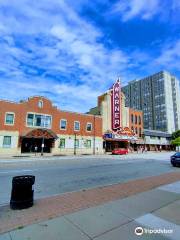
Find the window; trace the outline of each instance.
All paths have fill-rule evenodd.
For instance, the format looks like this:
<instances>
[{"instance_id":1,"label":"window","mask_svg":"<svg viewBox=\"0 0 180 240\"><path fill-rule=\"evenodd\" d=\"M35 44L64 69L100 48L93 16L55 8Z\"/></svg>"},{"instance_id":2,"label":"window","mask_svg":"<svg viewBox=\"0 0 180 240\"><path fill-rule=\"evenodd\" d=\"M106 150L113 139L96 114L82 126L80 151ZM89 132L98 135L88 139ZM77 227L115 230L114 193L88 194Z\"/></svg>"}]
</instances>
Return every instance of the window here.
<instances>
[{"instance_id":1,"label":"window","mask_svg":"<svg viewBox=\"0 0 180 240\"><path fill-rule=\"evenodd\" d=\"M157 137L155 136L150 136L151 139L157 139Z\"/></svg>"},{"instance_id":2,"label":"window","mask_svg":"<svg viewBox=\"0 0 180 240\"><path fill-rule=\"evenodd\" d=\"M59 147L61 148L65 148L65 139L63 138L59 140L61 141L60 142Z\"/></svg>"},{"instance_id":3,"label":"window","mask_svg":"<svg viewBox=\"0 0 180 240\"><path fill-rule=\"evenodd\" d=\"M29 126L33 126L34 114L28 114L27 119L27 125Z\"/></svg>"},{"instance_id":4,"label":"window","mask_svg":"<svg viewBox=\"0 0 180 240\"><path fill-rule=\"evenodd\" d=\"M87 140L86 142L86 146L87 148L91 148L91 140Z\"/></svg>"},{"instance_id":5,"label":"window","mask_svg":"<svg viewBox=\"0 0 180 240\"><path fill-rule=\"evenodd\" d=\"M142 135L141 128L139 128L139 137L143 136Z\"/></svg>"},{"instance_id":6,"label":"window","mask_svg":"<svg viewBox=\"0 0 180 240\"><path fill-rule=\"evenodd\" d=\"M3 141L3 148L10 148L11 146L11 136L4 136Z\"/></svg>"},{"instance_id":7,"label":"window","mask_svg":"<svg viewBox=\"0 0 180 240\"><path fill-rule=\"evenodd\" d=\"M79 121L75 121L74 124L74 129L75 131L79 131L80 129L80 122Z\"/></svg>"},{"instance_id":8,"label":"window","mask_svg":"<svg viewBox=\"0 0 180 240\"><path fill-rule=\"evenodd\" d=\"M141 116L139 116L139 126L141 123Z\"/></svg>"},{"instance_id":9,"label":"window","mask_svg":"<svg viewBox=\"0 0 180 240\"><path fill-rule=\"evenodd\" d=\"M60 129L65 130L67 126L67 121L68 120L62 119L60 121Z\"/></svg>"},{"instance_id":10,"label":"window","mask_svg":"<svg viewBox=\"0 0 180 240\"><path fill-rule=\"evenodd\" d=\"M135 122L134 121L134 117L132 113L131 115L131 123Z\"/></svg>"},{"instance_id":11,"label":"window","mask_svg":"<svg viewBox=\"0 0 180 240\"><path fill-rule=\"evenodd\" d=\"M14 113L6 113L5 118L5 124L9 125L13 125L14 123Z\"/></svg>"},{"instance_id":12,"label":"window","mask_svg":"<svg viewBox=\"0 0 180 240\"><path fill-rule=\"evenodd\" d=\"M135 116L135 124L137 124L137 116Z\"/></svg>"},{"instance_id":13,"label":"window","mask_svg":"<svg viewBox=\"0 0 180 240\"><path fill-rule=\"evenodd\" d=\"M27 126L34 127L49 128L51 128L51 125L52 117L48 115L35 114L29 113L27 115Z\"/></svg>"},{"instance_id":14,"label":"window","mask_svg":"<svg viewBox=\"0 0 180 240\"><path fill-rule=\"evenodd\" d=\"M39 108L43 108L43 101L41 100L38 101L38 106Z\"/></svg>"},{"instance_id":15,"label":"window","mask_svg":"<svg viewBox=\"0 0 180 240\"><path fill-rule=\"evenodd\" d=\"M75 144L75 148L79 148L79 139L75 139L75 143L74 141Z\"/></svg>"},{"instance_id":16,"label":"window","mask_svg":"<svg viewBox=\"0 0 180 240\"><path fill-rule=\"evenodd\" d=\"M86 128L87 131L92 131L92 123L87 123Z\"/></svg>"},{"instance_id":17,"label":"window","mask_svg":"<svg viewBox=\"0 0 180 240\"><path fill-rule=\"evenodd\" d=\"M137 135L138 133L137 127L136 126L135 131Z\"/></svg>"}]
</instances>

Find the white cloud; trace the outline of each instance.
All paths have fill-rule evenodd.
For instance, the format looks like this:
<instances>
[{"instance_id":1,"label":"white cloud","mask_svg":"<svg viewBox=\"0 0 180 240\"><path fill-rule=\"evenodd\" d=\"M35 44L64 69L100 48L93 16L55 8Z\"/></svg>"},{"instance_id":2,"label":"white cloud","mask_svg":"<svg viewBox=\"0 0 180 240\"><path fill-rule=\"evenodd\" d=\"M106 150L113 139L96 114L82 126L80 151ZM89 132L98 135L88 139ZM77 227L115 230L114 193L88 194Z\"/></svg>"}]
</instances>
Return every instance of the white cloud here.
<instances>
[{"instance_id":1,"label":"white cloud","mask_svg":"<svg viewBox=\"0 0 180 240\"><path fill-rule=\"evenodd\" d=\"M135 17L139 17L145 20L150 19L160 11L161 7L161 1L159 0L128 0L130 1L123 0L119 0L113 7L112 13L119 13L121 16L123 21L127 21Z\"/></svg>"},{"instance_id":2,"label":"white cloud","mask_svg":"<svg viewBox=\"0 0 180 240\"><path fill-rule=\"evenodd\" d=\"M160 56L159 57L155 59L154 63L166 68L175 70L179 70L180 62L180 40L178 40L166 44L161 50Z\"/></svg>"},{"instance_id":3,"label":"white cloud","mask_svg":"<svg viewBox=\"0 0 180 240\"><path fill-rule=\"evenodd\" d=\"M1 76L0 81L0 98L8 98L11 100L18 100L22 98L26 98L32 95L45 95L58 104L60 108L71 110L84 112L95 105L97 100L97 96L102 93L110 87L117 76L121 76L123 81L130 80L135 77L135 73L131 70L136 67L143 68L147 61L151 61L152 57L140 50L134 50L130 53L118 48L111 49L105 46L102 39L104 37L102 31L89 22L78 15L66 1L52 0L43 0L39 1L31 0L0 0L0 32L1 36L0 47L1 51L0 56L0 72ZM121 5L117 5L123 17L124 21L132 18L136 16L140 16L145 19L151 18L157 11L158 5L158 1L149 0L148 5L143 1L132 0L130 1L121 1Z\"/></svg>"},{"instance_id":4,"label":"white cloud","mask_svg":"<svg viewBox=\"0 0 180 240\"><path fill-rule=\"evenodd\" d=\"M16 86L20 97L37 94L48 90L61 98L65 92L70 96L75 96L69 105L65 104L68 108L72 108L72 102L79 104L78 110L83 112L85 107L91 107L92 101L95 105L97 95L107 89L112 83L118 75L125 74L128 66L131 60L127 54L119 49L107 49L99 39L104 36L100 30L81 18L72 8L63 1L54 0L30 1L26 0L16 1L4 1L0 1L0 20L1 24L0 29L3 41L0 42L1 51L0 58L0 68L4 80L1 84L1 89L5 89L1 92L1 96L7 96L6 85L8 84L10 88ZM16 93L10 90L9 98L16 98ZM82 100L84 103L86 98L90 102L82 105ZM94 86L98 86L98 90L94 91ZM61 108L60 100L59 104Z\"/></svg>"}]
</instances>

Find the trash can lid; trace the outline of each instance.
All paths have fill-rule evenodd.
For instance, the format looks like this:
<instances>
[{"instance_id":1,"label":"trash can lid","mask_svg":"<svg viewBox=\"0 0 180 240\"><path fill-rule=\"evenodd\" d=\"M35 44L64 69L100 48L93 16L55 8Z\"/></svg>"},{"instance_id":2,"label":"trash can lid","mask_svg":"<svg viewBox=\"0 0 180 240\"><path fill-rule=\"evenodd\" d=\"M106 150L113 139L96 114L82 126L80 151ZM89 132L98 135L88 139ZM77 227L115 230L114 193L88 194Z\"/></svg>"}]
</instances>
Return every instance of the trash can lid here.
<instances>
[{"instance_id":1,"label":"trash can lid","mask_svg":"<svg viewBox=\"0 0 180 240\"><path fill-rule=\"evenodd\" d=\"M22 176L17 176L13 177L12 182L14 184L26 184L24 185L28 184L29 186L29 184L33 185L35 182L35 176L31 175L20 175Z\"/></svg>"}]
</instances>

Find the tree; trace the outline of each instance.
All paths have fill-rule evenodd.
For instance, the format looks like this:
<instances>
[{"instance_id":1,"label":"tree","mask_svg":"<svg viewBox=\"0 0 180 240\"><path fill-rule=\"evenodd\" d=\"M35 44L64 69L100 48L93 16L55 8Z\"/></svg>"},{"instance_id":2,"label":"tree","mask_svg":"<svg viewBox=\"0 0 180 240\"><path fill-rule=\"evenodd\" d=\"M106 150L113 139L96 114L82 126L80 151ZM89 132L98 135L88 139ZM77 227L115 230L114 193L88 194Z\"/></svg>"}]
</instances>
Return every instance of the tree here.
<instances>
[{"instance_id":1,"label":"tree","mask_svg":"<svg viewBox=\"0 0 180 240\"><path fill-rule=\"evenodd\" d=\"M180 130L178 130L172 133L172 140L176 140L175 139L180 137Z\"/></svg>"},{"instance_id":2,"label":"tree","mask_svg":"<svg viewBox=\"0 0 180 240\"><path fill-rule=\"evenodd\" d=\"M177 138L171 141L171 145L172 144L176 146L180 146L180 137L177 137Z\"/></svg>"}]
</instances>

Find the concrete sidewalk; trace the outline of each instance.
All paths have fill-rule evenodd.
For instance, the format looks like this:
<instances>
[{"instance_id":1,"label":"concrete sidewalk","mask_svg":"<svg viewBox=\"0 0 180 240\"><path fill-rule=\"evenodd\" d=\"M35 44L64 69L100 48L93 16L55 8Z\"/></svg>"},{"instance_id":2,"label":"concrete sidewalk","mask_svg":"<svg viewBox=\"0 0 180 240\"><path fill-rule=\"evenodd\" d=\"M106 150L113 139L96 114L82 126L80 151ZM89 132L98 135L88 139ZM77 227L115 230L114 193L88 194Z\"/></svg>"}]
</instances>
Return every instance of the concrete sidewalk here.
<instances>
[{"instance_id":1,"label":"concrete sidewalk","mask_svg":"<svg viewBox=\"0 0 180 240\"><path fill-rule=\"evenodd\" d=\"M156 158L157 156L163 159L168 157L168 158L176 152L172 151L166 151L158 152L153 151L144 153L131 152L133 153L130 152L126 155L112 155L111 151L106 153L93 155L94 154L85 155L87 154L73 155L65 155L48 153L44 153L43 157L39 152L36 156L34 153L28 154L30 153L25 154L21 154L17 155L9 154L3 155L2 153L0 156L0 162L14 162L19 161L17 162L28 161L45 160L49 159L48 158L52 160L55 159L67 159L86 158L110 158L115 157L131 158L132 156L135 158L142 158L142 157L146 159L150 158Z\"/></svg>"},{"instance_id":2,"label":"concrete sidewalk","mask_svg":"<svg viewBox=\"0 0 180 240\"><path fill-rule=\"evenodd\" d=\"M29 209L18 211L13 211L7 208L0 208L0 229L1 231L0 240L38 240L42 239L46 240L78 240L95 239L99 240L140 239L170 239L179 240L180 232L180 173L169 173L154 177L151 177L122 184L118 184L106 187L73 193L65 194L61 196L57 196L56 199L50 198L42 200ZM145 232L149 229L157 229L169 231L169 233L159 234L151 233L145 233L140 237L134 233L136 227L142 227Z\"/></svg>"}]
</instances>

